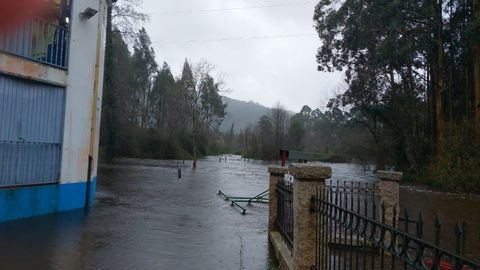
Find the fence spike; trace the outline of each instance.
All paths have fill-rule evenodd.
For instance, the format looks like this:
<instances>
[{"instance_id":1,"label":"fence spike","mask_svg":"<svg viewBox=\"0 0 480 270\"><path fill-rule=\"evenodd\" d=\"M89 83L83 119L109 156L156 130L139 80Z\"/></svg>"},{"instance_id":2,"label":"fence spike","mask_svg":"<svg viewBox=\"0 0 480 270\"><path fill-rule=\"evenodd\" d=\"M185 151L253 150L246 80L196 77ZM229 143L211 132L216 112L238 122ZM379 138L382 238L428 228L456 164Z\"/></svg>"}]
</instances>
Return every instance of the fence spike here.
<instances>
[{"instance_id":1,"label":"fence spike","mask_svg":"<svg viewBox=\"0 0 480 270\"><path fill-rule=\"evenodd\" d=\"M457 221L454 227L455 236L457 237L461 236L462 232L461 228L460 223L461 222Z\"/></svg>"},{"instance_id":2,"label":"fence spike","mask_svg":"<svg viewBox=\"0 0 480 270\"><path fill-rule=\"evenodd\" d=\"M331 203L333 202L333 187L330 187L328 190L328 195L329 197L328 202ZM330 209L332 208L330 207L329 207Z\"/></svg>"},{"instance_id":3,"label":"fence spike","mask_svg":"<svg viewBox=\"0 0 480 270\"><path fill-rule=\"evenodd\" d=\"M423 238L423 226L424 222L423 213L421 212L420 211L419 215L416 228L417 237L422 238Z\"/></svg>"},{"instance_id":4,"label":"fence spike","mask_svg":"<svg viewBox=\"0 0 480 270\"><path fill-rule=\"evenodd\" d=\"M338 192L339 194L338 189L338 185L335 189L335 202L334 200L336 207L338 204Z\"/></svg>"},{"instance_id":5,"label":"fence spike","mask_svg":"<svg viewBox=\"0 0 480 270\"><path fill-rule=\"evenodd\" d=\"M365 196L364 200L365 202L364 214L367 218L368 216L368 200L366 196Z\"/></svg>"},{"instance_id":6,"label":"fence spike","mask_svg":"<svg viewBox=\"0 0 480 270\"><path fill-rule=\"evenodd\" d=\"M441 226L442 224L440 219L437 213L434 221L435 233L435 245L440 245L440 234Z\"/></svg>"},{"instance_id":7,"label":"fence spike","mask_svg":"<svg viewBox=\"0 0 480 270\"><path fill-rule=\"evenodd\" d=\"M385 221L385 209L386 209L385 205L385 201L382 200L381 207L381 213L382 211L381 215L381 219L384 224Z\"/></svg>"},{"instance_id":8,"label":"fence spike","mask_svg":"<svg viewBox=\"0 0 480 270\"><path fill-rule=\"evenodd\" d=\"M466 243L467 224L464 220L462 223L462 238L461 255L465 255Z\"/></svg>"},{"instance_id":9,"label":"fence spike","mask_svg":"<svg viewBox=\"0 0 480 270\"><path fill-rule=\"evenodd\" d=\"M357 213L360 213L360 193L358 193L357 196ZM359 189L358 189L360 192L360 182L359 185Z\"/></svg>"},{"instance_id":10,"label":"fence spike","mask_svg":"<svg viewBox=\"0 0 480 270\"><path fill-rule=\"evenodd\" d=\"M455 243L455 251L456 253L460 253L461 246L462 230L461 226L459 221L457 221L454 227Z\"/></svg>"},{"instance_id":11,"label":"fence spike","mask_svg":"<svg viewBox=\"0 0 480 270\"><path fill-rule=\"evenodd\" d=\"M404 224L405 228L405 232L407 232L408 234L409 230L409 217L408 210L407 208L403 209L405 210L404 216L405 220L404 222L405 222Z\"/></svg>"},{"instance_id":12,"label":"fence spike","mask_svg":"<svg viewBox=\"0 0 480 270\"><path fill-rule=\"evenodd\" d=\"M398 205L399 204L395 203L392 210L393 214L392 226L395 228L397 227L397 213L398 215L397 210Z\"/></svg>"},{"instance_id":13,"label":"fence spike","mask_svg":"<svg viewBox=\"0 0 480 270\"><path fill-rule=\"evenodd\" d=\"M440 218L439 217L437 213L436 215L434 224L436 228L437 227L440 228L442 223L441 222Z\"/></svg>"},{"instance_id":14,"label":"fence spike","mask_svg":"<svg viewBox=\"0 0 480 270\"><path fill-rule=\"evenodd\" d=\"M354 193L354 182L350 182L351 186L350 195L350 210L353 211L354 205L353 199Z\"/></svg>"},{"instance_id":15,"label":"fence spike","mask_svg":"<svg viewBox=\"0 0 480 270\"><path fill-rule=\"evenodd\" d=\"M322 199L327 200L328 194L328 189L324 184L323 189L323 194L324 198Z\"/></svg>"}]
</instances>

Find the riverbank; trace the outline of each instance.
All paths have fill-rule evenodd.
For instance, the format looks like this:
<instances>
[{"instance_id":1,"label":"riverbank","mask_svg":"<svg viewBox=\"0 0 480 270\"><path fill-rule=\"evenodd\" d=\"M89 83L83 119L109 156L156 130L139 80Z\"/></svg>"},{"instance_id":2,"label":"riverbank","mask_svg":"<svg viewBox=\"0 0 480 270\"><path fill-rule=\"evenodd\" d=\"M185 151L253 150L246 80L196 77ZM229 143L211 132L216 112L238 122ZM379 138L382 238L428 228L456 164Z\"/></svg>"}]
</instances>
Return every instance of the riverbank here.
<instances>
[{"instance_id":1,"label":"riverbank","mask_svg":"<svg viewBox=\"0 0 480 270\"><path fill-rule=\"evenodd\" d=\"M469 200L480 201L480 194L465 193L459 192L450 192L439 189L437 190L432 188L428 186L417 185L409 183L405 183L400 185L401 190L404 190L410 192L414 192L434 195L437 196L445 196L454 197L460 199L465 199Z\"/></svg>"}]
</instances>

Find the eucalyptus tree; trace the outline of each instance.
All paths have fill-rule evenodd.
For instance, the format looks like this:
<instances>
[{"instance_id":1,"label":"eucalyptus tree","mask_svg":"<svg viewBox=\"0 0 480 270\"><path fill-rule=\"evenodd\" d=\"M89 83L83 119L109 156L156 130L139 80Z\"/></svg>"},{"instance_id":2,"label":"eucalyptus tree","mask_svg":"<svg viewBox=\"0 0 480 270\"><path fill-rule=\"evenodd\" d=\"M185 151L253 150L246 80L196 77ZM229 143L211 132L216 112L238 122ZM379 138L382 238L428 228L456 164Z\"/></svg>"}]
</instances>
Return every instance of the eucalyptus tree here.
<instances>
[{"instance_id":1,"label":"eucalyptus tree","mask_svg":"<svg viewBox=\"0 0 480 270\"><path fill-rule=\"evenodd\" d=\"M110 160L117 156L131 152L135 140L128 134L132 129L129 121L135 117L131 114L133 97L130 91L130 86L133 79L132 74L128 68L131 64L131 58L128 46L124 41L121 34L116 31L112 31L108 36L108 48L106 52L105 67L104 86L102 103L102 118L100 138L102 147L104 153L103 157Z\"/></svg>"},{"instance_id":2,"label":"eucalyptus tree","mask_svg":"<svg viewBox=\"0 0 480 270\"><path fill-rule=\"evenodd\" d=\"M273 108L271 110L271 115L270 115L273 128L273 136L274 134L273 141L274 147L278 148L275 150L281 149L285 147L285 142L287 123L287 114L285 109L278 101Z\"/></svg>"},{"instance_id":3,"label":"eucalyptus tree","mask_svg":"<svg viewBox=\"0 0 480 270\"><path fill-rule=\"evenodd\" d=\"M156 75L151 94L152 114L154 118L155 126L160 129L165 128L173 128L172 123L168 120L173 119L176 121L182 121L176 116L182 116L179 109L179 101L181 100L177 94L178 91L176 86L176 82L168 64L165 61Z\"/></svg>"},{"instance_id":4,"label":"eucalyptus tree","mask_svg":"<svg viewBox=\"0 0 480 270\"><path fill-rule=\"evenodd\" d=\"M104 158L110 160L126 151L131 153L130 146L134 140L121 140L126 137L124 133L129 129L120 129L127 123L118 115L123 115L125 103L122 104L127 94L126 90L132 78L129 69L131 65L130 54L127 44L124 39L130 40L134 39L137 33L138 26L143 22L148 19L148 16L138 10L142 0L120 0L112 2L108 7L107 14L106 37L104 69L104 81L102 105L101 145L103 145L104 154ZM123 149L120 149L120 145L123 145Z\"/></svg>"},{"instance_id":5,"label":"eucalyptus tree","mask_svg":"<svg viewBox=\"0 0 480 270\"><path fill-rule=\"evenodd\" d=\"M158 66L155 60L155 53L153 48L151 45L151 41L145 29L146 28L141 28L138 34L133 47L133 56L132 54L133 61L132 70L134 74L134 87L133 91L135 92L136 103L138 111L138 119L141 129L152 127L153 123L152 110L153 106L152 101L152 91L155 79L158 72Z\"/></svg>"},{"instance_id":6,"label":"eucalyptus tree","mask_svg":"<svg viewBox=\"0 0 480 270\"><path fill-rule=\"evenodd\" d=\"M382 136L392 136L392 147L397 165L409 168L419 167L418 163L431 153L438 157L443 156L455 124L473 119L471 107L473 94L472 40L478 40L478 27L472 17L472 0L409 0L401 1L379 0L364 0L342 1L321 0L315 9L314 18L316 29L322 42L317 54L318 70L323 71L344 70L347 84L346 92L338 98L343 106L354 107L356 114L378 122L383 129L389 129ZM376 142L375 132L370 132Z\"/></svg>"},{"instance_id":7,"label":"eucalyptus tree","mask_svg":"<svg viewBox=\"0 0 480 270\"><path fill-rule=\"evenodd\" d=\"M193 168L196 168L199 154L199 143L202 133L208 132L212 128L217 128L225 115L225 109L226 105L224 105L219 94L220 90L220 84L214 81L210 74L212 67L205 61L201 61L192 68L188 61L189 60L185 60L181 78L179 82L182 92L185 111L188 117L188 120L192 134L192 144Z\"/></svg>"},{"instance_id":8,"label":"eucalyptus tree","mask_svg":"<svg viewBox=\"0 0 480 270\"><path fill-rule=\"evenodd\" d=\"M264 114L258 121L256 128L258 136L258 142L260 146L260 151L259 156L264 159L270 159L274 158L275 152L275 147L279 147L275 143L275 130L274 126L270 117Z\"/></svg>"},{"instance_id":9,"label":"eucalyptus tree","mask_svg":"<svg viewBox=\"0 0 480 270\"><path fill-rule=\"evenodd\" d=\"M295 114L295 115L291 117L288 132L288 143L289 149L296 150L302 150L302 141L305 136L306 132L306 119L300 114Z\"/></svg>"},{"instance_id":10,"label":"eucalyptus tree","mask_svg":"<svg viewBox=\"0 0 480 270\"><path fill-rule=\"evenodd\" d=\"M227 105L223 103L222 99L220 95L221 87L222 82L216 82L210 74L206 73L202 76L199 87L201 107L201 121L204 125L205 131L218 130L218 128L226 114L225 110Z\"/></svg>"},{"instance_id":11,"label":"eucalyptus tree","mask_svg":"<svg viewBox=\"0 0 480 270\"><path fill-rule=\"evenodd\" d=\"M139 7L142 5L143 1L141 0L118 0L116 1L112 1L112 3L109 7L109 22L115 26L115 31L120 33L126 41L130 42L135 40L139 30L142 23L148 20L149 16L143 12L139 11Z\"/></svg>"}]
</instances>

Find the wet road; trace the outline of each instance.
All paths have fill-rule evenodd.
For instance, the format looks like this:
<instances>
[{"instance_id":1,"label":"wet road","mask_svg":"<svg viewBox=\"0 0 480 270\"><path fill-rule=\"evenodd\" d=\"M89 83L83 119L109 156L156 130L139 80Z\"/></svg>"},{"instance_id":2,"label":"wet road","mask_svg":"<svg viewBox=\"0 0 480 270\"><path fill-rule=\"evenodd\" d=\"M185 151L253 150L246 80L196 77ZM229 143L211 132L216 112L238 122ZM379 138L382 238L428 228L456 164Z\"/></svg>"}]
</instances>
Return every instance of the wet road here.
<instances>
[{"instance_id":1,"label":"wet road","mask_svg":"<svg viewBox=\"0 0 480 270\"><path fill-rule=\"evenodd\" d=\"M0 269L243 269L269 269L267 234L268 205L255 205L247 208L247 215L243 216L217 195L218 190L239 196L254 195L268 188L268 176L265 162L246 163L238 157L230 156L227 162L218 163L218 157L210 157L199 162L198 170L192 171L188 160L185 165L177 161L123 160L113 165L100 167L95 207L87 213L82 210L22 220L0 224ZM472 223L472 236L478 233L480 226L480 201L475 198L460 199L402 189L402 204L424 209L428 214L438 207L443 208L446 217L457 215L467 215ZM363 172L360 167L348 164L332 164L335 179L348 179L362 181L371 181L376 178L370 173ZM177 166L182 166L182 179L177 178ZM475 241L478 250L480 241Z\"/></svg>"}]
</instances>

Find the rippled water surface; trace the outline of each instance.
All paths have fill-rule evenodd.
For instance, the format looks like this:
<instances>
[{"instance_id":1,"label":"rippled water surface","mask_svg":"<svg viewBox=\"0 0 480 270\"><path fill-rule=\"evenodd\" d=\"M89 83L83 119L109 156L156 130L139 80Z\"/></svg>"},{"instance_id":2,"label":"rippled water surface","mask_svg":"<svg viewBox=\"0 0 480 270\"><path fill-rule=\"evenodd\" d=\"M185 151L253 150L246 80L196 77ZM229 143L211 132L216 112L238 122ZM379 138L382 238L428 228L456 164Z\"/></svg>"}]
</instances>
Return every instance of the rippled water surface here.
<instances>
[{"instance_id":1,"label":"rippled water surface","mask_svg":"<svg viewBox=\"0 0 480 270\"><path fill-rule=\"evenodd\" d=\"M190 167L192 162L139 160L123 160L114 165L100 166L95 206L86 216L82 210L1 224L1 236L0 269L268 269L267 219L268 205L256 205L248 207L247 214L243 216L217 195L219 189L228 194L241 195L254 195L268 189L268 175L265 165L259 162L246 163L238 157L232 156L220 164L217 156L200 161L198 167L194 172ZM182 179L177 178L177 166L182 167Z\"/></svg>"},{"instance_id":2,"label":"rippled water surface","mask_svg":"<svg viewBox=\"0 0 480 270\"><path fill-rule=\"evenodd\" d=\"M194 172L190 167L192 162L140 160L122 160L112 165L100 166L95 207L87 213L82 210L27 219L0 224L0 269L254 269L269 269L267 233L268 205L256 205L247 207L247 214L243 217L239 211L216 195L219 189L228 194L239 196L254 195L268 189L267 163L258 162L245 163L240 157L229 156L226 162L219 162L219 157L210 157L199 162L199 166ZM425 208L427 213L433 213L436 207L446 209L444 216L468 215L478 232L480 213L479 201L475 199L458 199L427 193L402 190L402 203L418 208ZM363 172L360 167L348 164L332 164L335 179L347 179L361 181L375 181L373 174ZM177 178L177 167L182 168L182 179Z\"/></svg>"}]
</instances>

